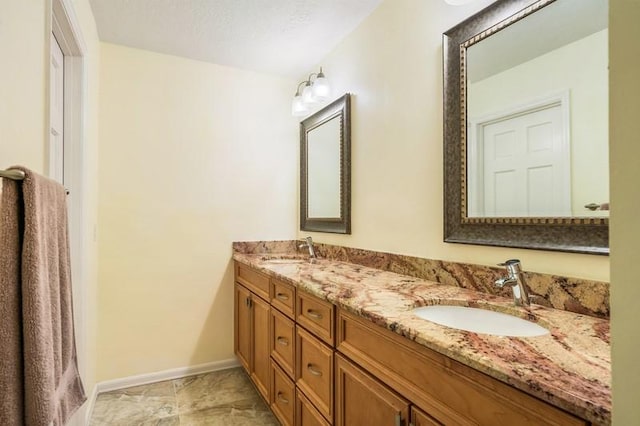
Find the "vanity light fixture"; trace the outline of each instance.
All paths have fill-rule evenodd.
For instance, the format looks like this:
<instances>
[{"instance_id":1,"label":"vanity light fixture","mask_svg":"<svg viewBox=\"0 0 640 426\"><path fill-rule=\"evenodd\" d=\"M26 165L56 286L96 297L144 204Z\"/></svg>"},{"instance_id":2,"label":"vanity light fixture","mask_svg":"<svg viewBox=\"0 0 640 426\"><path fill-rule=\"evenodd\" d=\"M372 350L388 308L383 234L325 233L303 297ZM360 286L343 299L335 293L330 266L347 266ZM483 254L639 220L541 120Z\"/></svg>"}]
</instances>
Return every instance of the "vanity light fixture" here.
<instances>
[{"instance_id":1,"label":"vanity light fixture","mask_svg":"<svg viewBox=\"0 0 640 426\"><path fill-rule=\"evenodd\" d=\"M331 94L331 89L329 83L324 74L321 67L319 72L310 74L307 79L299 83L292 102L292 115L297 116L305 116L310 110L311 105L328 100ZM304 86L301 92L301 86Z\"/></svg>"}]
</instances>

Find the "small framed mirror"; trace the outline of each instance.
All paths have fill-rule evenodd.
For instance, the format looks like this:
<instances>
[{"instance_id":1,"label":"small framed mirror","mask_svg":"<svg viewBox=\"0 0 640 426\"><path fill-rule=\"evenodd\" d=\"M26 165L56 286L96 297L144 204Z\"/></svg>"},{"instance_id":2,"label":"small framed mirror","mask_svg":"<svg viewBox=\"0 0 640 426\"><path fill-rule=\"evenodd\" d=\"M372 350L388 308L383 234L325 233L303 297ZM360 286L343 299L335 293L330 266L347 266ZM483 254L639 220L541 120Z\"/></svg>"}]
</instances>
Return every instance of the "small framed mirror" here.
<instances>
[{"instance_id":1,"label":"small framed mirror","mask_svg":"<svg viewBox=\"0 0 640 426\"><path fill-rule=\"evenodd\" d=\"M300 230L309 231L351 234L350 193L350 94L345 95L302 121L300 125Z\"/></svg>"}]
</instances>

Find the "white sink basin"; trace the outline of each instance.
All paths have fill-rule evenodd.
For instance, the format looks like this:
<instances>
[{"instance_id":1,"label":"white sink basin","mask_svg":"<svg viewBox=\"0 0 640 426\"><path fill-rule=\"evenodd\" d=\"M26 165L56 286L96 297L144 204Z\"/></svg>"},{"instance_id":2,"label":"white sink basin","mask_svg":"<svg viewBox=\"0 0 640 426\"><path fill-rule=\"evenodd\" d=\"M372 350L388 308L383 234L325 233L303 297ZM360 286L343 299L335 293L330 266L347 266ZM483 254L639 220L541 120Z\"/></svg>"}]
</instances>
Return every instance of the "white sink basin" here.
<instances>
[{"instance_id":1,"label":"white sink basin","mask_svg":"<svg viewBox=\"0 0 640 426\"><path fill-rule=\"evenodd\" d=\"M269 259L264 261L264 262L272 264L290 264L309 263L309 261L306 261L302 259Z\"/></svg>"},{"instance_id":2,"label":"white sink basin","mask_svg":"<svg viewBox=\"0 0 640 426\"><path fill-rule=\"evenodd\" d=\"M413 313L421 318L449 327L484 334L488 334L501 336L528 337L539 336L549 334L548 330L538 324L508 314L482 309L462 306L440 305L427 306L414 309Z\"/></svg>"},{"instance_id":3,"label":"white sink basin","mask_svg":"<svg viewBox=\"0 0 640 426\"><path fill-rule=\"evenodd\" d=\"M301 258L303 257L298 257L282 255L276 255L274 256L263 256L261 259L262 262L274 264L288 264L305 263L309 263L309 259Z\"/></svg>"}]
</instances>

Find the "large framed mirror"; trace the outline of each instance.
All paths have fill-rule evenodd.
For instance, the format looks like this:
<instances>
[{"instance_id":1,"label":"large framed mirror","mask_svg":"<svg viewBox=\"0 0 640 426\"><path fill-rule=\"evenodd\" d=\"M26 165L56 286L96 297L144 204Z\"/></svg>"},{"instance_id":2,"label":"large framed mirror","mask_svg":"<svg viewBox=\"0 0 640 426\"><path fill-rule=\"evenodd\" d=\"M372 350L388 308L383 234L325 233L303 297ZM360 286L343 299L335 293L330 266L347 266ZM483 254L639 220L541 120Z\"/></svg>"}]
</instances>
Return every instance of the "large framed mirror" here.
<instances>
[{"instance_id":1,"label":"large framed mirror","mask_svg":"<svg viewBox=\"0 0 640 426\"><path fill-rule=\"evenodd\" d=\"M350 95L346 94L302 121L300 125L300 230L311 231L351 234L351 217L350 168L351 162Z\"/></svg>"},{"instance_id":2,"label":"large framed mirror","mask_svg":"<svg viewBox=\"0 0 640 426\"><path fill-rule=\"evenodd\" d=\"M608 0L499 0L443 34L444 77L444 241L449 242L540 249L608 255L609 172L608 158Z\"/></svg>"}]
</instances>

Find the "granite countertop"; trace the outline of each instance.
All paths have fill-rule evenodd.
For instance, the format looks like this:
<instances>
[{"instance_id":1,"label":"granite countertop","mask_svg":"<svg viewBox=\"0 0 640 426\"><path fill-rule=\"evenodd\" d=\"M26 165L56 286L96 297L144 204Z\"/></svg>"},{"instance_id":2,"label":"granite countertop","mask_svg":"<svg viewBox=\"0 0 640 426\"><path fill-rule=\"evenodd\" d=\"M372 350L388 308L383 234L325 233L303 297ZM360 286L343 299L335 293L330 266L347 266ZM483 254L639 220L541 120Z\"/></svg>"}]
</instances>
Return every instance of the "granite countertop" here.
<instances>
[{"instance_id":1,"label":"granite countertop","mask_svg":"<svg viewBox=\"0 0 640 426\"><path fill-rule=\"evenodd\" d=\"M533 304L527 309L514 306L513 300L386 271L344 262L318 259L312 263L298 255L278 254L251 254L233 253L234 260L258 269L271 276L287 281L308 292L427 347L596 424L611 424L611 363L608 320L545 307ZM450 328L419 318L410 311L416 307L435 304L449 304L480 307L512 314L538 322L551 331L549 335L524 338L487 335Z\"/></svg>"}]
</instances>

